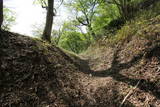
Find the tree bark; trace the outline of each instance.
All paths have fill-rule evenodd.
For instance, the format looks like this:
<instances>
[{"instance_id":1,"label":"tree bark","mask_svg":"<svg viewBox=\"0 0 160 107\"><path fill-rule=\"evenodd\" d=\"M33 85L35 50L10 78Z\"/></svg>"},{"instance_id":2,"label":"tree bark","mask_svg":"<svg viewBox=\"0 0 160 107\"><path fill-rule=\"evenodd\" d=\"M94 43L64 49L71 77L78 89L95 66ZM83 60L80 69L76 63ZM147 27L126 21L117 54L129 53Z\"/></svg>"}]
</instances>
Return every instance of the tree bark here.
<instances>
[{"instance_id":1,"label":"tree bark","mask_svg":"<svg viewBox=\"0 0 160 107\"><path fill-rule=\"evenodd\" d=\"M0 0L0 29L1 29L3 21L3 0Z\"/></svg>"},{"instance_id":2,"label":"tree bark","mask_svg":"<svg viewBox=\"0 0 160 107\"><path fill-rule=\"evenodd\" d=\"M54 11L53 13L54 5L54 0L48 0L47 14L46 18L46 22L42 37L42 39L46 41L51 42L51 34L53 21Z\"/></svg>"}]
</instances>

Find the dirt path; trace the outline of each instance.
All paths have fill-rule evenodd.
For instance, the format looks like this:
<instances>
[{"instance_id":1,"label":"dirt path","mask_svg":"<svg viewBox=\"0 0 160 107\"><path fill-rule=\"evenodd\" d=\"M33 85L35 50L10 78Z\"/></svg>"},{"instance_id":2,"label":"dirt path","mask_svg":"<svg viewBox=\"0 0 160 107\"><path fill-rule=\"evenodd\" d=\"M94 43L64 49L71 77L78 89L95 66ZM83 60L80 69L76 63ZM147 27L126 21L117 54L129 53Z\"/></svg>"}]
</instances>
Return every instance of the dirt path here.
<instances>
[{"instance_id":1,"label":"dirt path","mask_svg":"<svg viewBox=\"0 0 160 107\"><path fill-rule=\"evenodd\" d=\"M122 60L121 58L121 54L122 56L124 50L118 50L106 49L98 56L95 55L91 56L81 56L81 58L87 62L88 62L88 66L90 67L91 72L87 74L89 78L85 79L87 78L81 80L85 91L89 98L94 102L91 103L96 104L100 104L96 106L118 107L128 93L134 88L140 79L141 81L140 83L131 94L125 101L124 106L129 107L148 107L152 106L156 107L160 107L160 96L159 86L156 85L156 79L154 80L153 76L156 76L156 78L160 78L155 71L157 67L158 60L156 60L156 56L144 64L142 64L143 60L145 62L142 54L138 55L132 55L131 60L129 62L125 62L125 60L129 61L129 58ZM145 72L148 71L150 72Z\"/></svg>"},{"instance_id":2,"label":"dirt path","mask_svg":"<svg viewBox=\"0 0 160 107\"><path fill-rule=\"evenodd\" d=\"M106 71L104 75L104 76L98 76L97 74L103 75L104 74L100 72L106 69L110 69L108 68L111 67L111 61L110 59L105 61L105 60L108 57L104 56L101 56L104 58L98 58L85 56L80 56L82 60L86 60L84 61L88 62L88 67L91 67L86 70L90 69L90 73L89 71L86 75L88 75L88 78L82 78L81 81L82 85L83 83L83 87L85 92L88 96L88 98L92 101L91 104L91 105L98 106L116 107L118 107L122 99L122 97L121 93L118 92L121 90L123 89L118 89L118 85L120 85L116 83L119 83L110 76L105 76L111 73L110 71ZM125 105L127 106L131 104L127 103ZM102 61L98 62L98 60L100 60ZM121 85L124 83L120 83ZM113 55L109 56L112 57L112 56ZM104 64L107 63L109 64ZM103 57L107 57L105 58ZM102 60L100 59L104 59ZM86 65L85 67L87 67ZM96 104L98 105L95 105Z\"/></svg>"}]
</instances>

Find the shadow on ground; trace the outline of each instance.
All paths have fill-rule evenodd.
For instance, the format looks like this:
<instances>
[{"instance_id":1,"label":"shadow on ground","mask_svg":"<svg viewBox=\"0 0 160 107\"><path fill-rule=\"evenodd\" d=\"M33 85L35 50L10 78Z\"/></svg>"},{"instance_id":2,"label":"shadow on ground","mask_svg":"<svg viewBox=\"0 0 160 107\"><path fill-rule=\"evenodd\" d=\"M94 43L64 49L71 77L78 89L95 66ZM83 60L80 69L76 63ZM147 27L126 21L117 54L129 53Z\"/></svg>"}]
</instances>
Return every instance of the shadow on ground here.
<instances>
[{"instance_id":1,"label":"shadow on ground","mask_svg":"<svg viewBox=\"0 0 160 107\"><path fill-rule=\"evenodd\" d=\"M144 58L149 59L154 56L156 56L158 58L160 57L157 55L160 54L160 46L156 44L156 45L151 46L151 47L144 50L144 52L133 57L132 60L126 63L121 63L117 60L118 58L118 54L120 50L120 49L116 51L115 50L114 56L112 62L112 66L108 69L101 71L93 71L87 72L85 73L92 74L92 76L97 77L111 77L117 81L123 82L129 84L127 85L135 86L140 79L140 84L138 86L139 89L144 91L148 93L150 93L158 99L160 99L160 86L159 86L154 82L152 82L148 80L144 79L140 77L141 78L130 78L121 74L120 72L125 69L129 69L130 68L136 64L138 64L141 59ZM148 44L146 45L150 45L152 44ZM158 42L160 41L155 41ZM159 58L158 61L159 60L160 60Z\"/></svg>"}]
</instances>

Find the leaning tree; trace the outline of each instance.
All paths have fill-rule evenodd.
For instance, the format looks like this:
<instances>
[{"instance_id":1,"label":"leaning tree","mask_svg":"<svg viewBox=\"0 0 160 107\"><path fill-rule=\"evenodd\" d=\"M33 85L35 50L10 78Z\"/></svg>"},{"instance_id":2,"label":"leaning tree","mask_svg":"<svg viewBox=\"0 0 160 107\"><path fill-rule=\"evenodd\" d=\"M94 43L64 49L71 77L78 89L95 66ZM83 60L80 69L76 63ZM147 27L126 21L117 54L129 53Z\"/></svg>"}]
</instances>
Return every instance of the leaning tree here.
<instances>
[{"instance_id":1,"label":"leaning tree","mask_svg":"<svg viewBox=\"0 0 160 107\"><path fill-rule=\"evenodd\" d=\"M2 25L3 19L3 0L0 0L0 30Z\"/></svg>"}]
</instances>

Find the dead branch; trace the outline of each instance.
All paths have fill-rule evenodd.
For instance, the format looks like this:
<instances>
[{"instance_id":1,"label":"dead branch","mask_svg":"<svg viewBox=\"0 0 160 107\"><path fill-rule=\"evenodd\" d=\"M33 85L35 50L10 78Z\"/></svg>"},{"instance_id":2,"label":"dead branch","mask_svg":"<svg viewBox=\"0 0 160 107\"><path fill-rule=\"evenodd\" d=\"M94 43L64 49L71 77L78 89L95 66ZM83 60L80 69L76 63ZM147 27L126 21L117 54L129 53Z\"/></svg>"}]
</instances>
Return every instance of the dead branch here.
<instances>
[{"instance_id":1,"label":"dead branch","mask_svg":"<svg viewBox=\"0 0 160 107\"><path fill-rule=\"evenodd\" d=\"M141 80L139 80L136 85L137 86L134 86L124 98L119 107L122 107L127 98L131 95L138 86L139 85Z\"/></svg>"}]
</instances>

